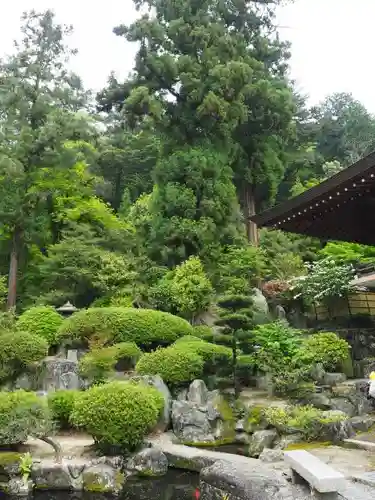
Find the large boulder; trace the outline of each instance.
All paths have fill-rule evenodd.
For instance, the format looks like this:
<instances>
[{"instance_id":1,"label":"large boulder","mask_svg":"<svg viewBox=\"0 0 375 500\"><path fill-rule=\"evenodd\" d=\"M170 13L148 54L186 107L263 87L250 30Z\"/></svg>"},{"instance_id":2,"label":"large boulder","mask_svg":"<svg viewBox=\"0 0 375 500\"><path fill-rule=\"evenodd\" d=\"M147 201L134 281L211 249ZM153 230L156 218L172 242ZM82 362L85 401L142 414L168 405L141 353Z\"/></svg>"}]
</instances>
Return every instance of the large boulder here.
<instances>
[{"instance_id":1,"label":"large boulder","mask_svg":"<svg viewBox=\"0 0 375 500\"><path fill-rule=\"evenodd\" d=\"M326 421L322 427L320 437L322 441L329 441L334 443L338 443L353 436L354 435L354 431L350 421L345 413L339 410L332 410L328 411L324 411L323 415Z\"/></svg>"},{"instance_id":2,"label":"large boulder","mask_svg":"<svg viewBox=\"0 0 375 500\"><path fill-rule=\"evenodd\" d=\"M331 401L331 406L332 410L337 410L341 411L347 415L348 417L352 417L355 416L356 412L356 408L354 404L347 398L333 398Z\"/></svg>"},{"instance_id":3,"label":"large boulder","mask_svg":"<svg viewBox=\"0 0 375 500\"><path fill-rule=\"evenodd\" d=\"M84 387L84 383L80 380L79 373L78 361L69 360L56 357L47 357L44 362L43 385L42 389L48 392L63 389L67 389L76 390Z\"/></svg>"},{"instance_id":4,"label":"large boulder","mask_svg":"<svg viewBox=\"0 0 375 500\"><path fill-rule=\"evenodd\" d=\"M200 488L202 500L216 500L227 497L233 500L286 500L297 499L291 487L283 477L271 469L259 462L255 465L245 462L235 462L217 461L213 465L202 470L200 476Z\"/></svg>"},{"instance_id":5,"label":"large boulder","mask_svg":"<svg viewBox=\"0 0 375 500\"><path fill-rule=\"evenodd\" d=\"M258 458L262 451L266 448L272 448L273 443L277 440L278 434L276 430L272 429L266 430L256 431L251 437L249 442L248 453L249 457Z\"/></svg>"},{"instance_id":6,"label":"large boulder","mask_svg":"<svg viewBox=\"0 0 375 500\"><path fill-rule=\"evenodd\" d=\"M147 448L134 455L128 460L126 465L126 469L132 472L134 472L140 476L151 477L155 477L162 476L166 474L168 470L168 460L166 456L160 449L156 448Z\"/></svg>"},{"instance_id":7,"label":"large boulder","mask_svg":"<svg viewBox=\"0 0 375 500\"><path fill-rule=\"evenodd\" d=\"M367 432L369 429L375 425L375 416L369 415L359 415L361 416L356 416L350 419L350 423L352 427L355 432Z\"/></svg>"},{"instance_id":8,"label":"large boulder","mask_svg":"<svg viewBox=\"0 0 375 500\"><path fill-rule=\"evenodd\" d=\"M82 479L74 479L71 475L66 464L61 464L57 463L44 461L40 463L34 463L32 468L30 477L33 480L35 489L46 490L77 490L82 489Z\"/></svg>"},{"instance_id":9,"label":"large boulder","mask_svg":"<svg viewBox=\"0 0 375 500\"><path fill-rule=\"evenodd\" d=\"M125 481L125 475L121 472L105 464L97 464L99 465L94 465L85 469L82 474L83 490L93 493L112 493L116 494L122 491Z\"/></svg>"},{"instance_id":10,"label":"large boulder","mask_svg":"<svg viewBox=\"0 0 375 500\"><path fill-rule=\"evenodd\" d=\"M187 400L192 403L196 404L199 406L205 406L208 401L208 390L203 380L195 380L190 384L187 396Z\"/></svg>"},{"instance_id":11,"label":"large boulder","mask_svg":"<svg viewBox=\"0 0 375 500\"><path fill-rule=\"evenodd\" d=\"M173 401L172 406L172 421L174 433L178 439L185 443L193 444L194 443L208 443L215 440L212 431L208 416L206 412L202 411L187 401Z\"/></svg>"}]
</instances>

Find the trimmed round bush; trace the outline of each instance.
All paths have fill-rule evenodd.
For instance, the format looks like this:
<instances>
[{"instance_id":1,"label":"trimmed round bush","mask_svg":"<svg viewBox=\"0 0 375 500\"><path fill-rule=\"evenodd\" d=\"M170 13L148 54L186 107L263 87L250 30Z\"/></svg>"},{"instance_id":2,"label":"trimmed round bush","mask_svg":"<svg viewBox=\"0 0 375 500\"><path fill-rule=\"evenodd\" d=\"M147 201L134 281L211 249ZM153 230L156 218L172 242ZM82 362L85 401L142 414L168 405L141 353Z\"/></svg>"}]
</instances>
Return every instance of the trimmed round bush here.
<instances>
[{"instance_id":1,"label":"trimmed round bush","mask_svg":"<svg viewBox=\"0 0 375 500\"><path fill-rule=\"evenodd\" d=\"M71 417L73 424L86 430L93 438L96 444L104 451L114 451L119 449L123 451L131 451L141 444L147 434L154 428L163 409L164 403L164 398L155 388L142 384L137 384L130 382L113 382L93 387L82 393L76 401Z\"/></svg>"},{"instance_id":2,"label":"trimmed round bush","mask_svg":"<svg viewBox=\"0 0 375 500\"><path fill-rule=\"evenodd\" d=\"M9 332L1 335L0 346L0 381L4 382L10 380L14 380L22 373L32 368L40 361L46 357L48 353L48 346L47 341L38 335L25 332Z\"/></svg>"},{"instance_id":3,"label":"trimmed round bush","mask_svg":"<svg viewBox=\"0 0 375 500\"><path fill-rule=\"evenodd\" d=\"M193 335L196 337L201 338L205 340L207 340L207 337L212 337L213 335L213 329L210 327L206 325L197 325L193 327Z\"/></svg>"},{"instance_id":4,"label":"trimmed round bush","mask_svg":"<svg viewBox=\"0 0 375 500\"><path fill-rule=\"evenodd\" d=\"M12 392L0 392L0 446L18 445L26 442L29 436L37 437L42 437L48 435L51 431L53 426L51 415L46 398L37 396L35 393L19 390Z\"/></svg>"},{"instance_id":5,"label":"trimmed round bush","mask_svg":"<svg viewBox=\"0 0 375 500\"><path fill-rule=\"evenodd\" d=\"M302 358L308 363L322 363L322 364L326 370L335 370L341 367L342 363L348 358L350 351L350 346L346 340L342 339L336 334L332 332L319 332L321 333L314 334L305 339L302 346L301 353Z\"/></svg>"},{"instance_id":6,"label":"trimmed round bush","mask_svg":"<svg viewBox=\"0 0 375 500\"><path fill-rule=\"evenodd\" d=\"M22 331L24 331L38 335L45 339L50 346L56 343L56 334L64 320L60 314L51 306L36 306L25 311L19 318L17 322L17 328Z\"/></svg>"},{"instance_id":7,"label":"trimmed round bush","mask_svg":"<svg viewBox=\"0 0 375 500\"><path fill-rule=\"evenodd\" d=\"M96 383L104 382L115 369L118 364L123 372L134 367L142 352L134 342L123 342L113 346L96 349L93 350L82 357L79 364L79 369L82 376Z\"/></svg>"},{"instance_id":8,"label":"trimmed round bush","mask_svg":"<svg viewBox=\"0 0 375 500\"><path fill-rule=\"evenodd\" d=\"M172 346L165 348L159 348L152 352L143 354L138 362L136 366L136 372L142 375L155 375L159 374L165 382L174 385L182 385L202 376L204 362L203 358L196 353L193 349L190 349L183 346Z\"/></svg>"},{"instance_id":9,"label":"trimmed round bush","mask_svg":"<svg viewBox=\"0 0 375 500\"><path fill-rule=\"evenodd\" d=\"M80 345L87 346L92 339L101 339L101 344L114 344L122 342L134 342L139 345L150 346L154 344L169 345L182 336L192 334L193 328L186 320L164 312L146 309L141 309L117 307L104 307L102 308L91 308L77 312L62 324L58 332L58 341L68 345Z\"/></svg>"},{"instance_id":10,"label":"trimmed round bush","mask_svg":"<svg viewBox=\"0 0 375 500\"><path fill-rule=\"evenodd\" d=\"M232 351L230 348L220 345L213 344L192 336L186 336L177 340L174 345L177 348L182 348L195 352L204 359L204 373L207 374L230 372L231 370L232 356L233 356Z\"/></svg>"},{"instance_id":11,"label":"trimmed round bush","mask_svg":"<svg viewBox=\"0 0 375 500\"><path fill-rule=\"evenodd\" d=\"M77 390L59 390L55 392L50 392L48 395L48 405L50 409L54 422L56 422L61 429L68 429L71 427L70 420L70 416L73 410L74 404L77 399L82 393Z\"/></svg>"}]
</instances>

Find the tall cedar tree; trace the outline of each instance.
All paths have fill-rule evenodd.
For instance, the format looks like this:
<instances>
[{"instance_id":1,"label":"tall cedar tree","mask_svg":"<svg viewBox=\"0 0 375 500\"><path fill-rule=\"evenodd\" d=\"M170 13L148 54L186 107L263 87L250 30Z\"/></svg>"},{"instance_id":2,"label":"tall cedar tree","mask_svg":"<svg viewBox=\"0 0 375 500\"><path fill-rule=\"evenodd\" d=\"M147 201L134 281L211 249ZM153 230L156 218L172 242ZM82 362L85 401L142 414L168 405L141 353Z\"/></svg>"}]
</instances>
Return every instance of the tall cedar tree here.
<instances>
[{"instance_id":1,"label":"tall cedar tree","mask_svg":"<svg viewBox=\"0 0 375 500\"><path fill-rule=\"evenodd\" d=\"M77 139L75 127L75 113L82 107L86 96L82 90L79 78L66 70L65 63L71 52L64 44L64 37L71 32L71 28L56 25L52 11L47 11L40 14L32 11L23 15L21 30L23 37L20 43L15 43L15 54L0 62L0 125L2 134L0 148L1 203L0 216L2 224L2 239L9 241L10 250L8 308L14 307L16 303L19 262L26 241L30 241L34 235L43 233L38 226L39 220L38 216L40 207L44 208L53 201L48 193L40 190L40 180L46 173L45 168L51 167L56 160L56 153L66 139ZM48 183L53 184L50 177Z\"/></svg>"}]
</instances>

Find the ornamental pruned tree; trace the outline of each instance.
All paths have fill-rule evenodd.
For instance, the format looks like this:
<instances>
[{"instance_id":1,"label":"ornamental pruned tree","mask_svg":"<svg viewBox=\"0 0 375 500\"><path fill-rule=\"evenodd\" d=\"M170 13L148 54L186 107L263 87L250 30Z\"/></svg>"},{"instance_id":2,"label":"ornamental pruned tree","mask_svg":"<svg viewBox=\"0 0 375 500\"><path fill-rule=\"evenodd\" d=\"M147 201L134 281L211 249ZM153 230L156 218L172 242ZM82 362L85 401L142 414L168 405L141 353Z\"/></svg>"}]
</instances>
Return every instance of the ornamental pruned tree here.
<instances>
[{"instance_id":1,"label":"ornamental pruned tree","mask_svg":"<svg viewBox=\"0 0 375 500\"><path fill-rule=\"evenodd\" d=\"M1 195L0 220L2 228L1 235L3 242L9 246L9 281L7 307L15 307L17 294L17 282L20 258L25 254L26 245L32 243L36 236L45 234L45 223L48 212L48 205L54 204L52 198L46 190L40 190L40 180L49 176L48 183L54 175L53 167L64 167L61 163L61 145L68 139L78 139L76 114L85 103L86 95L83 91L80 79L66 70L66 62L69 56L74 53L65 46L64 38L71 33L71 28L56 24L53 13L48 10L42 13L31 12L23 14L21 30L23 37L21 42L15 44L15 53L0 62L0 165Z\"/></svg>"},{"instance_id":2,"label":"ornamental pruned tree","mask_svg":"<svg viewBox=\"0 0 375 500\"><path fill-rule=\"evenodd\" d=\"M242 345L243 340L248 343L251 330L253 326L253 312L252 308L253 302L251 296L231 294L219 298L217 303L220 309L219 314L219 318L216 322L217 326L224 327L224 333L232 336L232 368L235 399L239 397L241 389L237 375L237 354Z\"/></svg>"}]
</instances>

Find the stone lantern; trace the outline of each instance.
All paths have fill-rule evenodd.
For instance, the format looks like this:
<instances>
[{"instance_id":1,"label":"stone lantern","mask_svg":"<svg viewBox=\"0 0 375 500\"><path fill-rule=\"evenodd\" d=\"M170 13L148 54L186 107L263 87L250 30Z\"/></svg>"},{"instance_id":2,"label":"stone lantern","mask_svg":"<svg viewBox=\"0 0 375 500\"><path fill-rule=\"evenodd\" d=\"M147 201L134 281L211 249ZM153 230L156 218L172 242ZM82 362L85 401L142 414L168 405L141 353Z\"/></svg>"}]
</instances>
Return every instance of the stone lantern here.
<instances>
[{"instance_id":1,"label":"stone lantern","mask_svg":"<svg viewBox=\"0 0 375 500\"><path fill-rule=\"evenodd\" d=\"M71 304L68 300L64 305L56 309L64 318L66 318L72 315L74 312L78 311L78 307L77 309L73 304Z\"/></svg>"}]
</instances>

